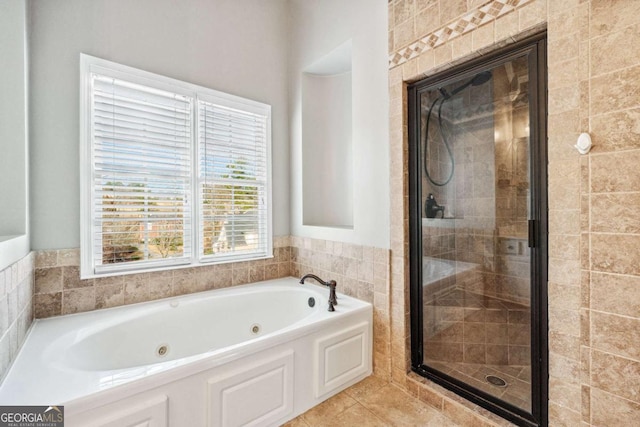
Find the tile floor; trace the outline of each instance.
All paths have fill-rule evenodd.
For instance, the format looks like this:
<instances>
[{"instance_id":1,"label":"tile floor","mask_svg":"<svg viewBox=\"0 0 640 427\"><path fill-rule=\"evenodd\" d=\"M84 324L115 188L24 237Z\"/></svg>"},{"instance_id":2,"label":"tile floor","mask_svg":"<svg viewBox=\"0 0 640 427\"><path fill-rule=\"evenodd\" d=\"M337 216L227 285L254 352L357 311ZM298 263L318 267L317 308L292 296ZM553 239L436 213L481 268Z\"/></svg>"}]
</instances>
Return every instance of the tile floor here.
<instances>
[{"instance_id":1,"label":"tile floor","mask_svg":"<svg viewBox=\"0 0 640 427\"><path fill-rule=\"evenodd\" d=\"M442 293L426 304L425 311L425 334L432 333L425 341L425 364L491 395L495 396L527 411L531 409L531 372L529 360L530 348L530 307L489 296L477 294L460 289L452 289ZM506 381L506 386L498 386L488 383L486 379L487 375L496 376Z\"/></svg>"},{"instance_id":2,"label":"tile floor","mask_svg":"<svg viewBox=\"0 0 640 427\"><path fill-rule=\"evenodd\" d=\"M434 408L407 394L399 388L377 377L371 376L338 394L287 423L284 427L317 427L334 426L353 427L406 426L441 427L455 427L460 426Z\"/></svg>"},{"instance_id":3,"label":"tile floor","mask_svg":"<svg viewBox=\"0 0 640 427\"><path fill-rule=\"evenodd\" d=\"M428 365L444 373L462 381L480 390L506 401L511 404L529 411L531 410L531 367L518 366L455 363L427 362ZM486 379L487 375L493 375L505 380L506 386L498 386L488 383Z\"/></svg>"}]
</instances>

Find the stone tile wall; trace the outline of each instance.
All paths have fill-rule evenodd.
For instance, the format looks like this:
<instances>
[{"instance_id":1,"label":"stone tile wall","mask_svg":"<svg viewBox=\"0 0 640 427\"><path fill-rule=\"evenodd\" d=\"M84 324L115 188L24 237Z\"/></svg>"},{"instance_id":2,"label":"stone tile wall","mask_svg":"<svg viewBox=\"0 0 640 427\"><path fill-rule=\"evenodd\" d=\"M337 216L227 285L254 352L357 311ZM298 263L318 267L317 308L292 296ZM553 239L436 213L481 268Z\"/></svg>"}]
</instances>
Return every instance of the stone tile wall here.
<instances>
[{"instance_id":1,"label":"stone tile wall","mask_svg":"<svg viewBox=\"0 0 640 427\"><path fill-rule=\"evenodd\" d=\"M638 127L640 108L640 4L636 1L614 1L592 0L558 12L549 22L549 27L555 31L554 46L575 49L570 53L550 59L550 105L561 106L549 120L558 129L565 122L566 141L574 140L577 132L590 131L594 144L591 154L577 159L559 150L552 158L556 163L552 185L562 188L565 164L578 177L569 188L558 190L559 195L580 188L580 201L573 195L571 207L580 206L580 237L569 230L551 240L555 254L566 254L553 267L554 277L550 277L550 297L554 310L550 343L559 360L555 365L567 366L560 379L575 397L580 393L581 407L573 406L583 421L595 425L632 425L640 423L640 218L640 131ZM580 309L580 355L575 349L575 328L562 327L565 312L573 316ZM559 415L566 412L561 389L553 393ZM561 101L563 92L577 93L578 103ZM573 277L570 281L562 272L568 266ZM572 372L576 367L581 373L579 382ZM571 422L579 418L576 412L566 418ZM567 208L556 198L557 209ZM575 269L579 258L580 278ZM574 24L576 29L567 32Z\"/></svg>"},{"instance_id":2,"label":"stone tile wall","mask_svg":"<svg viewBox=\"0 0 640 427\"><path fill-rule=\"evenodd\" d=\"M274 259L225 264L84 280L79 280L79 249L40 251L35 253L35 285L34 308L36 318L43 318L135 303L264 280L310 273L337 281L339 292L367 301L374 305L374 365L376 374L388 379L390 375L389 308L389 250L352 244L291 236L274 238Z\"/></svg>"},{"instance_id":3,"label":"stone tile wall","mask_svg":"<svg viewBox=\"0 0 640 427\"><path fill-rule=\"evenodd\" d=\"M309 273L315 274L326 280L336 279L338 291L363 300L372 303L374 307L374 374L388 379L390 375L389 308L389 250L353 244L292 236L291 241L291 275L297 277Z\"/></svg>"},{"instance_id":4,"label":"stone tile wall","mask_svg":"<svg viewBox=\"0 0 640 427\"><path fill-rule=\"evenodd\" d=\"M520 108L514 111L510 102L493 101L503 99L516 80L526 89L528 78L525 58L511 62L514 76L510 78L503 67L494 67L492 79L481 86L468 88L447 104L443 112L444 130L440 133L435 115L430 119L428 152L430 177L441 183L446 181L452 167L452 160L442 141L445 134L453 154L455 171L449 184L441 186L433 185L422 170L422 206L431 192L439 203L445 205L446 216L456 219L429 219L423 229L423 255L455 260L479 265L483 271L483 279L479 288L468 290L523 304L529 304L528 251L525 238L527 230L527 195L529 190L528 165L528 139L523 131L528 124L528 108ZM441 94L434 90L421 97L422 108L427 111ZM522 248L511 253L506 250L505 239L512 239L514 247ZM450 93L460 86L460 81L443 87ZM422 128L426 130L426 117L422 117ZM445 233L450 225L452 233Z\"/></svg>"},{"instance_id":5,"label":"stone tile wall","mask_svg":"<svg viewBox=\"0 0 640 427\"><path fill-rule=\"evenodd\" d=\"M58 315L75 313L136 303L213 289L245 284L258 281L290 276L290 237L274 237L274 258L270 259L205 266L154 272L81 280L79 276L79 249L70 249L39 251L35 253L35 285L34 310L36 318L44 318Z\"/></svg>"},{"instance_id":6,"label":"stone tile wall","mask_svg":"<svg viewBox=\"0 0 640 427\"><path fill-rule=\"evenodd\" d=\"M640 115L640 2L628 0L492 0L394 0L389 2L391 193L391 365L393 381L465 425L502 422L426 380L413 376L409 372L407 178L406 84L546 28L548 39L548 107L549 202L549 266L550 426L635 425L640 423L640 252L640 132L637 125ZM573 147L580 132L590 132L595 146L589 155L580 156Z\"/></svg>"},{"instance_id":7,"label":"stone tile wall","mask_svg":"<svg viewBox=\"0 0 640 427\"><path fill-rule=\"evenodd\" d=\"M529 307L496 299L479 294L466 292L459 289L430 299L425 299L425 307L423 332L425 340L425 358L435 361L452 362L460 362L476 364L530 366L530 329L529 322L530 314Z\"/></svg>"},{"instance_id":8,"label":"stone tile wall","mask_svg":"<svg viewBox=\"0 0 640 427\"><path fill-rule=\"evenodd\" d=\"M31 253L0 272L0 379L2 379L16 356L25 338L33 319L32 301L34 289L34 257Z\"/></svg>"},{"instance_id":9,"label":"stone tile wall","mask_svg":"<svg viewBox=\"0 0 640 427\"><path fill-rule=\"evenodd\" d=\"M463 227L453 228L454 222L459 220L423 219L428 225L422 227L423 241L423 255L427 257L465 262L475 264L481 271L481 280L475 281L472 285L459 283L458 287L473 292L493 296L508 301L529 305L530 291L528 274L529 268L529 255L526 238L501 237L496 234L494 230L478 229ZM507 244L522 248L522 254L508 254L504 248Z\"/></svg>"},{"instance_id":10,"label":"stone tile wall","mask_svg":"<svg viewBox=\"0 0 640 427\"><path fill-rule=\"evenodd\" d=\"M428 257L452 260L456 260L456 238L453 220L431 219L423 219L423 228L422 245L423 255Z\"/></svg>"}]
</instances>

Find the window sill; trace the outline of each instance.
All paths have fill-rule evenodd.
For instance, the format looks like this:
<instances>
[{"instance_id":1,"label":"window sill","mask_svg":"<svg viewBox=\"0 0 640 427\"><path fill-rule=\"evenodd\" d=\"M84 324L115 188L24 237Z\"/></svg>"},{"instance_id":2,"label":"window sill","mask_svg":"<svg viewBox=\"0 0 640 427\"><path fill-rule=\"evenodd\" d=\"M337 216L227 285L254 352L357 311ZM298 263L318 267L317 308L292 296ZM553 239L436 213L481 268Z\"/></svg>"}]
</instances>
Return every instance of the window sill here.
<instances>
[{"instance_id":1,"label":"window sill","mask_svg":"<svg viewBox=\"0 0 640 427\"><path fill-rule=\"evenodd\" d=\"M89 272L83 275L81 267L81 279L91 279L115 276L120 276L136 274L160 272L167 271L202 267L207 266L230 264L273 259L273 255L242 259L232 259L220 261L208 260L204 260L182 263L171 265L164 265L153 267L141 268L133 266L127 270L127 268L119 270L103 271L99 273L93 272Z\"/></svg>"}]
</instances>

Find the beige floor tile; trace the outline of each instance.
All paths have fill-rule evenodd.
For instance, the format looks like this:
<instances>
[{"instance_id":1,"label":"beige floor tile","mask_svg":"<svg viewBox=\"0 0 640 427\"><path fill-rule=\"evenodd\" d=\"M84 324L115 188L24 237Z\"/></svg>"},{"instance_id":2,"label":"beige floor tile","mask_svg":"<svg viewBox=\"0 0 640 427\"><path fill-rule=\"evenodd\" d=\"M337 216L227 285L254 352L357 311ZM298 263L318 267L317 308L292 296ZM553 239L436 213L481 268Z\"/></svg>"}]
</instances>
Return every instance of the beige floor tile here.
<instances>
[{"instance_id":1,"label":"beige floor tile","mask_svg":"<svg viewBox=\"0 0 640 427\"><path fill-rule=\"evenodd\" d=\"M389 384L389 382L384 380L379 377L373 375L368 377L344 391L348 394L348 395L357 400L359 400L364 397L372 393Z\"/></svg>"},{"instance_id":2,"label":"beige floor tile","mask_svg":"<svg viewBox=\"0 0 640 427\"><path fill-rule=\"evenodd\" d=\"M441 414L436 414L433 418L424 424L421 425L421 427L461 427L457 424L450 419L445 416Z\"/></svg>"},{"instance_id":3,"label":"beige floor tile","mask_svg":"<svg viewBox=\"0 0 640 427\"><path fill-rule=\"evenodd\" d=\"M284 424L282 427L311 427L303 420L302 416L300 416Z\"/></svg>"},{"instance_id":4,"label":"beige floor tile","mask_svg":"<svg viewBox=\"0 0 640 427\"><path fill-rule=\"evenodd\" d=\"M439 412L378 377L371 376L349 388L287 423L283 427L347 427L408 426L435 427L460 427L455 422Z\"/></svg>"},{"instance_id":5,"label":"beige floor tile","mask_svg":"<svg viewBox=\"0 0 640 427\"><path fill-rule=\"evenodd\" d=\"M433 408L408 395L396 387L391 385L387 385L361 398L361 403L369 410L386 422L393 426L448 426L455 426L456 424L439 413Z\"/></svg>"},{"instance_id":6,"label":"beige floor tile","mask_svg":"<svg viewBox=\"0 0 640 427\"><path fill-rule=\"evenodd\" d=\"M351 397L344 391L334 396L306 412L301 416L306 423L313 427L314 426L319 425L329 419L332 419L357 403L357 401Z\"/></svg>"},{"instance_id":7,"label":"beige floor tile","mask_svg":"<svg viewBox=\"0 0 640 427\"><path fill-rule=\"evenodd\" d=\"M353 427L386 427L391 425L382 420L370 411L360 404L358 403L350 407L336 416L326 418L311 426L312 427Z\"/></svg>"}]
</instances>

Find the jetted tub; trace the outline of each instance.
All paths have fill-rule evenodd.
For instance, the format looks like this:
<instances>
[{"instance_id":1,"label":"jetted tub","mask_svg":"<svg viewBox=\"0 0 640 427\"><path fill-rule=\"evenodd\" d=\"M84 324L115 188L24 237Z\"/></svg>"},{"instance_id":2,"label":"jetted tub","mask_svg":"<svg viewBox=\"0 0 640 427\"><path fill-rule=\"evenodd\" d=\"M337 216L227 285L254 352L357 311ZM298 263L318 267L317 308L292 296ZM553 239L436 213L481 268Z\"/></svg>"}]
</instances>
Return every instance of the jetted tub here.
<instances>
[{"instance_id":1,"label":"jetted tub","mask_svg":"<svg viewBox=\"0 0 640 427\"><path fill-rule=\"evenodd\" d=\"M172 425L176 426L279 425L371 374L372 308L370 304L338 293L336 312L327 312L328 289L309 283L299 284L297 279L287 278L122 307L35 321L17 358L0 388L0 405L65 405L66 426L83 425L119 426L150 422L158 426Z\"/></svg>"}]
</instances>

